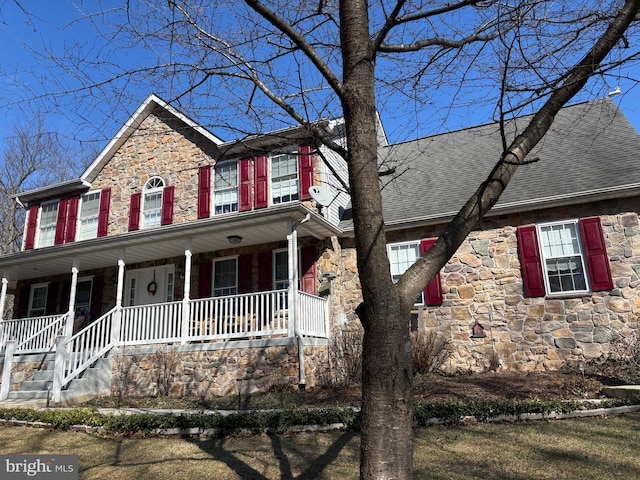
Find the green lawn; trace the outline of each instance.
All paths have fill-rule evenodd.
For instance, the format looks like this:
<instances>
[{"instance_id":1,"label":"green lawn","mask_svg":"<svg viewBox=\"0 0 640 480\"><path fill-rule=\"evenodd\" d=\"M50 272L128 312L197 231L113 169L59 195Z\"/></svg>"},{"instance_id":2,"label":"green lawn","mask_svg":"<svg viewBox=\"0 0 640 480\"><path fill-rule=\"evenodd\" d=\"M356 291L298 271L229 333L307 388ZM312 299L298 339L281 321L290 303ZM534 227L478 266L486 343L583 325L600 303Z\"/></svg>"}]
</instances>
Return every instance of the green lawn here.
<instances>
[{"instance_id":1,"label":"green lawn","mask_svg":"<svg viewBox=\"0 0 640 480\"><path fill-rule=\"evenodd\" d=\"M2 426L0 430L0 454L25 453L79 454L80 479L145 479L162 480L199 479L354 479L358 478L359 438L356 433L302 434L275 436L234 437L225 439L143 438L101 437L78 432L68 432L22 427ZM520 423L484 424L459 427L434 427L415 429L415 479L627 479L640 478L640 415L629 414L620 417Z\"/></svg>"}]
</instances>

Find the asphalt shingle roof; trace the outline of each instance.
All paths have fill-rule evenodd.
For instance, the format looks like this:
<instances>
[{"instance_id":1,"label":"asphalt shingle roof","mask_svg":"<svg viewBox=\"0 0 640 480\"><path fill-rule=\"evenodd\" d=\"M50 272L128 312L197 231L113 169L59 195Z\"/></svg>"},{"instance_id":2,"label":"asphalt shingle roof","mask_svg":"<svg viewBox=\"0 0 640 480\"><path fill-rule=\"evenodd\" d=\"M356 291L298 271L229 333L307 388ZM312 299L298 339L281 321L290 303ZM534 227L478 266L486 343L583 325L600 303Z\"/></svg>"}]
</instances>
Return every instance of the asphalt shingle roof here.
<instances>
[{"instance_id":1,"label":"asphalt shingle roof","mask_svg":"<svg viewBox=\"0 0 640 480\"><path fill-rule=\"evenodd\" d=\"M605 99L566 107L559 112L551 129L527 159L540 158L537 162L520 167L495 208L522 203L521 211L552 198L565 198L568 204L571 198L579 197L595 191L614 190L625 185L640 184L640 135L611 101ZM489 124L384 147L379 150L380 159L386 164L395 166L398 176L383 187L384 214L387 225L399 225L417 221L442 219L456 212L486 178L503 151L498 124ZM523 117L511 123L510 128L524 129L528 117ZM350 222L344 221L341 227L350 230Z\"/></svg>"}]
</instances>

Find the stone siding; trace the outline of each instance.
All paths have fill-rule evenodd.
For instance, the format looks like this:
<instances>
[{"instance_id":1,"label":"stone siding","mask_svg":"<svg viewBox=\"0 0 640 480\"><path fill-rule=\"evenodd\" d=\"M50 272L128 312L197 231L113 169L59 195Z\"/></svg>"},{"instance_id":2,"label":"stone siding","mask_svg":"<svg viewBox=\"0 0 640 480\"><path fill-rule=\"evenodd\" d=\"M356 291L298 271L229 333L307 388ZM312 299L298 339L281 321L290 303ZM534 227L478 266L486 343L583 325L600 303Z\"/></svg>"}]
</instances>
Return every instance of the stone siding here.
<instances>
[{"instance_id":1,"label":"stone siding","mask_svg":"<svg viewBox=\"0 0 640 480\"><path fill-rule=\"evenodd\" d=\"M440 307L417 308L419 330L435 331L451 342L454 352L444 370L449 373L483 372L496 365L500 368L523 371L556 370L567 364L608 356L617 343L634 339L640 326L640 227L638 198L567 208L559 208L522 215L508 215L486 219L480 230L472 232L441 272L444 303ZM581 295L553 296L530 298L524 297L515 226L593 216L597 214L601 217L614 283L614 290ZM354 310L361 300L355 264L355 252L348 238L342 245L326 251L320 263L321 271L331 271L344 279L340 282L334 281L333 312L349 320L356 318ZM389 233L389 243L436 237L441 231L436 227ZM477 319L487 333L485 338L472 338L472 327Z\"/></svg>"},{"instance_id":2,"label":"stone siding","mask_svg":"<svg viewBox=\"0 0 640 480\"><path fill-rule=\"evenodd\" d=\"M128 226L131 194L142 191L146 182L155 175L163 178L166 186L175 186L173 224L197 220L198 167L214 163L211 147L196 139L193 133L184 128L177 128L170 117L159 112L158 116L153 114L144 119L138 129L120 148L112 158L104 167L92 184L92 189L112 188L108 235L110 236L128 232Z\"/></svg>"}]
</instances>

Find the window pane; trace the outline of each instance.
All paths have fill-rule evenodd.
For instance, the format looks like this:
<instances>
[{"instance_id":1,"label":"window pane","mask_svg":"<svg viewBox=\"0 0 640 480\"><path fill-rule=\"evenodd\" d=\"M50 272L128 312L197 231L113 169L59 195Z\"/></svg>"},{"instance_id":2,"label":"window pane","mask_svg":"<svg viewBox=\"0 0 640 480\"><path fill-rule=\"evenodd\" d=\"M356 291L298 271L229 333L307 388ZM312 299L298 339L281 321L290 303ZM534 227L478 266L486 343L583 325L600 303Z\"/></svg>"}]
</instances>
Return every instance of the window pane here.
<instances>
[{"instance_id":1,"label":"window pane","mask_svg":"<svg viewBox=\"0 0 640 480\"><path fill-rule=\"evenodd\" d=\"M29 316L39 316L45 314L46 307L46 303L48 287L46 285L44 286L33 287L31 303L29 311Z\"/></svg>"},{"instance_id":2,"label":"window pane","mask_svg":"<svg viewBox=\"0 0 640 480\"><path fill-rule=\"evenodd\" d=\"M288 288L289 284L288 277L288 255L287 251L282 251L274 253L274 289L284 289Z\"/></svg>"},{"instance_id":3,"label":"window pane","mask_svg":"<svg viewBox=\"0 0 640 480\"><path fill-rule=\"evenodd\" d=\"M97 235L99 208L100 192L82 195L81 204L80 221L79 236L80 240L91 238L95 238Z\"/></svg>"},{"instance_id":4,"label":"window pane","mask_svg":"<svg viewBox=\"0 0 640 480\"><path fill-rule=\"evenodd\" d=\"M288 202L298 200L298 160L296 155L287 154L272 156L271 163L272 191L272 199L274 204Z\"/></svg>"},{"instance_id":5,"label":"window pane","mask_svg":"<svg viewBox=\"0 0 640 480\"><path fill-rule=\"evenodd\" d=\"M39 237L38 246L42 247L54 245L58 207L58 202L42 205L41 209L39 229Z\"/></svg>"},{"instance_id":6,"label":"window pane","mask_svg":"<svg viewBox=\"0 0 640 480\"><path fill-rule=\"evenodd\" d=\"M144 221L143 225L146 227L151 227L160 225L161 221L162 192L151 193L145 194L144 201L144 213L143 211Z\"/></svg>"},{"instance_id":7,"label":"window pane","mask_svg":"<svg viewBox=\"0 0 640 480\"><path fill-rule=\"evenodd\" d=\"M86 280L84 281L79 281L77 285L76 294L76 304L75 309L76 317L83 316L88 317L89 315L91 300L91 296L92 280Z\"/></svg>"},{"instance_id":8,"label":"window pane","mask_svg":"<svg viewBox=\"0 0 640 480\"><path fill-rule=\"evenodd\" d=\"M214 210L215 214L229 213L238 211L238 185L237 162L226 162L228 163L216 164L214 168L214 187L215 191L214 198Z\"/></svg>"},{"instance_id":9,"label":"window pane","mask_svg":"<svg viewBox=\"0 0 640 480\"><path fill-rule=\"evenodd\" d=\"M574 292L587 290L584 261L581 253L577 222L568 222L570 223L541 226L540 228L542 251L545 260L546 272L550 293Z\"/></svg>"},{"instance_id":10,"label":"window pane","mask_svg":"<svg viewBox=\"0 0 640 480\"><path fill-rule=\"evenodd\" d=\"M236 259L217 260L214 264L214 296L218 296L229 295L237 293L236 282L237 275L236 274Z\"/></svg>"}]
</instances>

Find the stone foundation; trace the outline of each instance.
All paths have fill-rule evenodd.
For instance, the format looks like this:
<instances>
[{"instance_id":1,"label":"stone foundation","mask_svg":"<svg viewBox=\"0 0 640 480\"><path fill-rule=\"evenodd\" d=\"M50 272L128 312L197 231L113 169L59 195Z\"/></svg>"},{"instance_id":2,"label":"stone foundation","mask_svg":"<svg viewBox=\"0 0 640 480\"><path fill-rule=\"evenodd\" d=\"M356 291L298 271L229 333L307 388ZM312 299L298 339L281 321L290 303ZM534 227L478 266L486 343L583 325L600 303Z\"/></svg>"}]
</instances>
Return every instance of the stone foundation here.
<instances>
[{"instance_id":1,"label":"stone foundation","mask_svg":"<svg viewBox=\"0 0 640 480\"><path fill-rule=\"evenodd\" d=\"M195 396L204 398L261 392L285 385L297 387L299 379L298 346L291 341L278 345L214 349L198 348L202 345L174 347L160 347L140 349L120 349L112 352L113 363L112 376L112 395L135 396L157 396L166 392L171 397ZM328 346L306 345L305 350L306 388L312 388L323 383L329 374ZM168 372L168 376L163 376L163 372Z\"/></svg>"}]
</instances>

